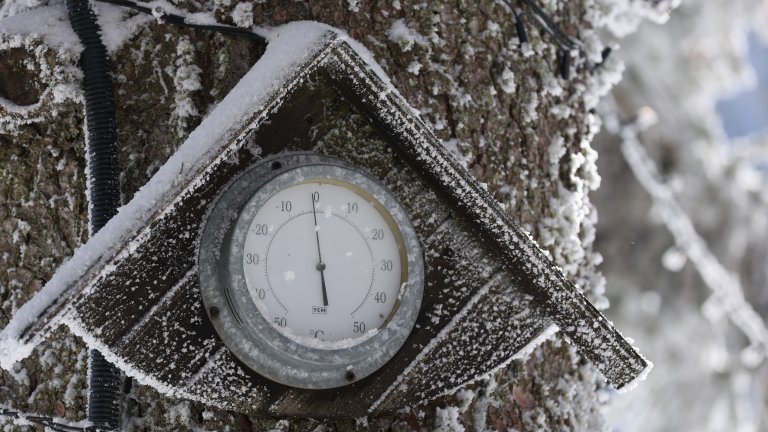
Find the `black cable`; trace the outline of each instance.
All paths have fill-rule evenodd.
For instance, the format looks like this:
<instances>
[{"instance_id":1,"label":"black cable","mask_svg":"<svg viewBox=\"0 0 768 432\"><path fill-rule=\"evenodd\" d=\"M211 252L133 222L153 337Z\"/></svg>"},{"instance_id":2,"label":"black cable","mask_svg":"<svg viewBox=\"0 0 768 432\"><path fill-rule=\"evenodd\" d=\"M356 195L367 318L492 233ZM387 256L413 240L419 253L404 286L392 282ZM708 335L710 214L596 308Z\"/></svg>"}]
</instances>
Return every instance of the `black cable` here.
<instances>
[{"instance_id":1,"label":"black cable","mask_svg":"<svg viewBox=\"0 0 768 432\"><path fill-rule=\"evenodd\" d=\"M518 37L521 43L527 43L528 41L527 33L525 29L525 26L522 20L521 14L518 13L517 8L513 7L507 0L506 2L512 11L515 19L515 26Z\"/></svg>"},{"instance_id":2,"label":"black cable","mask_svg":"<svg viewBox=\"0 0 768 432\"><path fill-rule=\"evenodd\" d=\"M185 17L167 12L161 9L153 11L153 9L128 0L96 0L96 1L129 8L136 11L155 16L160 20L179 27L205 30L217 32L234 36L246 38L263 45L267 45L267 39L257 33L241 28L223 25L218 25L200 24L187 22Z\"/></svg>"},{"instance_id":3,"label":"black cable","mask_svg":"<svg viewBox=\"0 0 768 432\"><path fill-rule=\"evenodd\" d=\"M120 172L117 146L116 115L112 82L106 49L100 37L100 28L87 0L65 0L70 21L84 48L80 58L80 65L83 71L87 133L87 175L89 202L89 234L94 235L115 215L120 204L119 179ZM98 351L91 350L89 358L89 380L88 419L96 425L115 429L119 427L120 417L119 400L121 375L119 370L104 359Z\"/></svg>"},{"instance_id":4,"label":"black cable","mask_svg":"<svg viewBox=\"0 0 768 432\"><path fill-rule=\"evenodd\" d=\"M580 48L581 44L563 32L547 13L538 3L536 0L522 0L533 12L531 15L539 28L550 36L560 49L565 50L570 50L576 48ZM512 12L515 18L515 24L518 35L522 43L527 42L527 37L521 17L529 14L520 14L517 9L510 0L502 0ZM522 38L521 33L524 35Z\"/></svg>"},{"instance_id":5,"label":"black cable","mask_svg":"<svg viewBox=\"0 0 768 432\"><path fill-rule=\"evenodd\" d=\"M572 60L571 51L575 49L578 50L580 55L586 55L581 42L566 34L549 15L539 3L537 0L520 0L533 12L530 14L533 18L535 24L553 40L559 49L558 62L558 72L565 80L569 79ZM502 0L514 15L516 32L521 43L526 43L528 39L524 24L521 18L525 15L520 13L510 0ZM587 58L587 67L590 72L601 64L595 65Z\"/></svg>"},{"instance_id":6,"label":"black cable","mask_svg":"<svg viewBox=\"0 0 768 432\"><path fill-rule=\"evenodd\" d=\"M540 27L544 30L561 45L561 48L568 48L572 49L576 48L580 48L580 43L576 41L564 32L558 26L536 0L522 0L534 13L534 17L541 23Z\"/></svg>"},{"instance_id":7,"label":"black cable","mask_svg":"<svg viewBox=\"0 0 768 432\"><path fill-rule=\"evenodd\" d=\"M22 419L43 426L56 432L83 432L89 430L86 428L72 426L56 422L53 418L44 416L32 415L13 411L6 409L0 410L0 415L17 419Z\"/></svg>"},{"instance_id":8,"label":"black cable","mask_svg":"<svg viewBox=\"0 0 768 432\"><path fill-rule=\"evenodd\" d=\"M570 53L566 51L562 50L560 52L559 71L562 77L566 80L568 80L570 76L570 71L572 59Z\"/></svg>"}]
</instances>

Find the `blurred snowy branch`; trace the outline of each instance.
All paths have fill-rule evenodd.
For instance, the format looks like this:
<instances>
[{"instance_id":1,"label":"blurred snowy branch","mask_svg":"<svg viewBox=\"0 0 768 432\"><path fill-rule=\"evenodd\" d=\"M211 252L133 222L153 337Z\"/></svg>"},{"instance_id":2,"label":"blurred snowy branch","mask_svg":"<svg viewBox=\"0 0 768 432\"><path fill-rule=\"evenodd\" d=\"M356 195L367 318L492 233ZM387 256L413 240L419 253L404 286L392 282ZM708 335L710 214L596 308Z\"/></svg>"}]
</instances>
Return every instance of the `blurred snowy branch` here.
<instances>
[{"instance_id":1,"label":"blurred snowy branch","mask_svg":"<svg viewBox=\"0 0 768 432\"><path fill-rule=\"evenodd\" d=\"M768 163L768 137L764 134L758 134L756 135L752 135L738 139L732 142L732 148L730 152L731 158L736 161L745 161L751 163L760 163L764 164Z\"/></svg>"},{"instance_id":2,"label":"blurred snowy branch","mask_svg":"<svg viewBox=\"0 0 768 432\"><path fill-rule=\"evenodd\" d=\"M702 307L704 314L712 321L726 315L744 334L751 344L742 352L741 359L745 365L753 367L762 362L768 352L768 330L762 318L745 299L740 281L736 275L726 269L708 248L706 243L693 226L691 219L678 202L672 189L662 182L655 165L642 146L639 137L639 132L649 123L648 118L653 116L647 107L637 118L635 122L626 125L620 130L622 153L638 181L651 196L661 216L663 223L673 236L677 247L688 257L708 287L712 290L713 294Z\"/></svg>"}]
</instances>

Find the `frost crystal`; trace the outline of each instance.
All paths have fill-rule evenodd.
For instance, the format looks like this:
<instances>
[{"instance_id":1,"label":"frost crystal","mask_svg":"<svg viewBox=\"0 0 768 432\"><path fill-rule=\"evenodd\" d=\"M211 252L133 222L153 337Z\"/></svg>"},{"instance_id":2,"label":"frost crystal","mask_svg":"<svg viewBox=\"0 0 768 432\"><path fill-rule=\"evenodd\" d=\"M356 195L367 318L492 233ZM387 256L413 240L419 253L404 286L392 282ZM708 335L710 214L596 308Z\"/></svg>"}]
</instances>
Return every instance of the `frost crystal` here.
<instances>
[{"instance_id":1,"label":"frost crystal","mask_svg":"<svg viewBox=\"0 0 768 432\"><path fill-rule=\"evenodd\" d=\"M235 23L238 27L249 28L253 26L253 4L248 2L243 2L237 4L232 12L232 17Z\"/></svg>"}]
</instances>

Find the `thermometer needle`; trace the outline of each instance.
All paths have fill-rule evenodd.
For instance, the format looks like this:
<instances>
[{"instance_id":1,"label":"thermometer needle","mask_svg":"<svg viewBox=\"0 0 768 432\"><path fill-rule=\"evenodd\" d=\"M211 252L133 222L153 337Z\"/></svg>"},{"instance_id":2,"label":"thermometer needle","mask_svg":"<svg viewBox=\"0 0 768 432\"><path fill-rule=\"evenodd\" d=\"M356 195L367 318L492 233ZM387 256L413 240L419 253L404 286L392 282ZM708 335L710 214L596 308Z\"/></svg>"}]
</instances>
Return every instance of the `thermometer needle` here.
<instances>
[{"instance_id":1,"label":"thermometer needle","mask_svg":"<svg viewBox=\"0 0 768 432\"><path fill-rule=\"evenodd\" d=\"M316 241L318 253L319 262L315 268L320 271L321 278L321 282L323 301L323 306L328 306L328 302L327 291L324 276L324 271L326 267L322 259L320 247L319 235L317 221L315 205L315 199L312 195L312 207L315 227Z\"/></svg>"}]
</instances>

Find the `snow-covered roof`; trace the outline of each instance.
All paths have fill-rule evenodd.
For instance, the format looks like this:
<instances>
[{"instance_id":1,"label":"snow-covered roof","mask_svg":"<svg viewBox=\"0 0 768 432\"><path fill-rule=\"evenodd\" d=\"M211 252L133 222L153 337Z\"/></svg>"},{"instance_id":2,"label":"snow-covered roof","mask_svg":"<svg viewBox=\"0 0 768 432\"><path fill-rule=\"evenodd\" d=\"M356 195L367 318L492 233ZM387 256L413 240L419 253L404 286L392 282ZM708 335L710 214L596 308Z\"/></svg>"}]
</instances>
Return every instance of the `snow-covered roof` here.
<instances>
[{"instance_id":1,"label":"snow-covered roof","mask_svg":"<svg viewBox=\"0 0 768 432\"><path fill-rule=\"evenodd\" d=\"M279 116L293 93L318 69L327 72L331 83L370 119L409 164L415 166L420 180L464 219L456 225L468 232L462 243L478 245L458 254L455 262L468 265L493 251L493 261L499 263L481 286L469 290L453 316L433 318L438 322L430 341L396 367L403 371L370 396L369 410L390 409L417 396L429 399L506 363L515 354L538 343L557 326L617 389L648 372L650 365L560 271L527 233L518 226L470 174L459 165L393 86L365 48L339 31L318 23L298 22L271 29L266 53L166 163L118 214L67 261L32 299L18 310L0 334L0 366L6 369L25 357L61 322L136 379L167 393L232 408L225 397L210 396L210 386L223 384L206 376L213 366L225 368L243 391L227 391L242 401L266 400L263 394L269 391L248 371L243 371L213 336L200 344L199 367L190 376L169 374L140 365L124 353L128 342L149 334L140 328L171 304L189 307L189 316L168 315L195 324L186 334L209 331L200 316L194 256L149 264L146 271L163 273L152 279L133 278L126 269L136 268L136 260L154 249L196 247L198 231L188 230L187 238L176 238L171 246L157 240L179 211L204 211L209 201L193 199L198 192L235 173L237 165L261 158L267 150L252 139ZM92 298L104 297L103 286L110 283L137 286L132 296L119 301L141 312L127 317L119 310L104 311L93 306ZM476 355L485 359L474 365L462 365L458 358L466 353L458 352L484 336L494 345L479 347ZM446 379L435 379L426 368L445 374ZM199 218L192 220L189 227L200 223Z\"/></svg>"}]
</instances>

